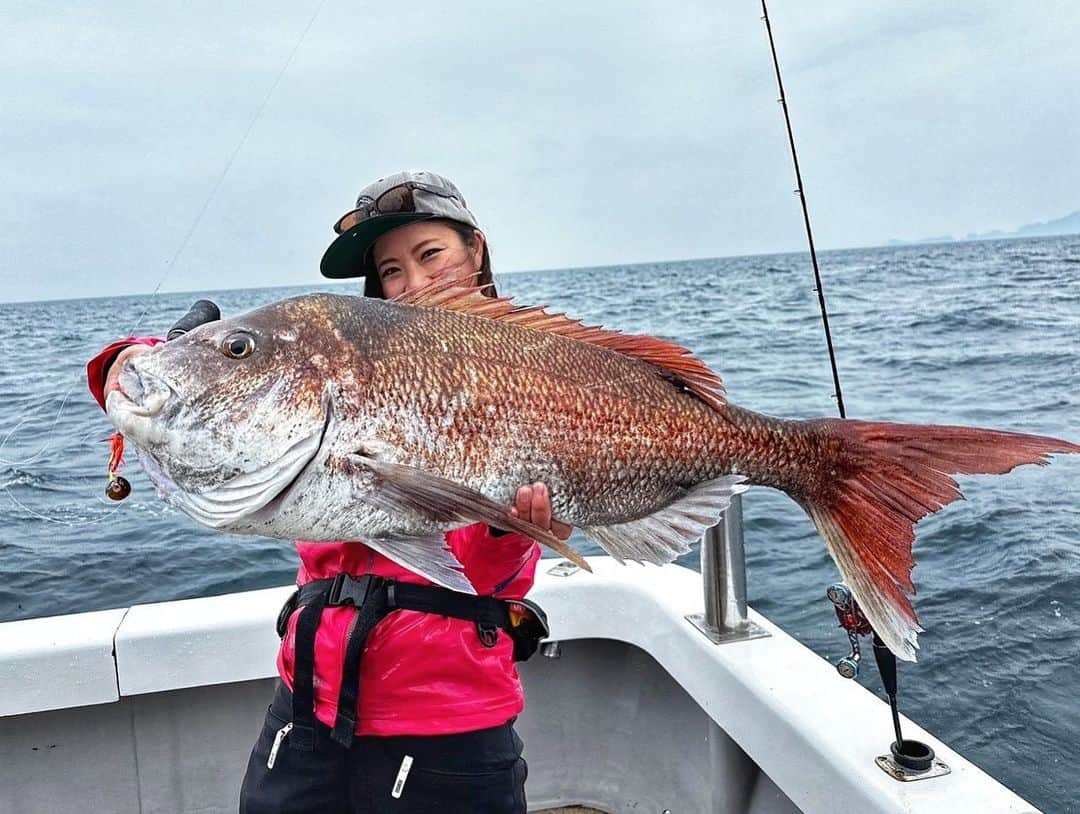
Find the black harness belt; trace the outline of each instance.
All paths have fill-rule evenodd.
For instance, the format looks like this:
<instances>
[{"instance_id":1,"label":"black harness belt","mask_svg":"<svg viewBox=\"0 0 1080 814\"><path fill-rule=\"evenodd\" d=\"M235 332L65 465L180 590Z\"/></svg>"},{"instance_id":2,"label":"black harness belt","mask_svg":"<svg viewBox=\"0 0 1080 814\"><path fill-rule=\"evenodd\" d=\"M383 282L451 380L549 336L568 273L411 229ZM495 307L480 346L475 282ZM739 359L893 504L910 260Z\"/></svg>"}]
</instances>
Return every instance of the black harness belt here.
<instances>
[{"instance_id":1,"label":"black harness belt","mask_svg":"<svg viewBox=\"0 0 1080 814\"><path fill-rule=\"evenodd\" d=\"M314 687L315 639L323 608L330 606L354 606L357 611L347 639L335 722L330 737L345 747L351 746L356 728L356 713L360 687L360 661L367 638L376 625L392 611L400 609L420 611L474 622L480 642L487 647L495 647L500 627L512 636L516 661L525 660L535 652L541 638L548 635L546 617L540 608L527 600L505 600L456 592L442 587L404 583L372 575L354 576L339 573L335 578L311 581L298 589L285 604L278 619L278 634L284 636L290 616L297 607L302 608L295 630L295 659L293 697L293 726L289 742L293 748L310 751L314 748Z\"/></svg>"}]
</instances>

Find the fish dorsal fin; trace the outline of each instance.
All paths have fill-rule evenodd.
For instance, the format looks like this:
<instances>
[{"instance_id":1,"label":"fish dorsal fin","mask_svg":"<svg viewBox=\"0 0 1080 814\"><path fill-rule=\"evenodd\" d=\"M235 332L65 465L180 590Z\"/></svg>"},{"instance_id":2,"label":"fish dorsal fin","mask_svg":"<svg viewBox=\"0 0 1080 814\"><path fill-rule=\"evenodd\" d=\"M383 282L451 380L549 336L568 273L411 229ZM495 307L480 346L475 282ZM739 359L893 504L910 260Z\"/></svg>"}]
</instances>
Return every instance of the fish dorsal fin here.
<instances>
[{"instance_id":1,"label":"fish dorsal fin","mask_svg":"<svg viewBox=\"0 0 1080 814\"><path fill-rule=\"evenodd\" d=\"M642 361L656 368L660 375L680 385L714 409L720 409L725 403L722 379L688 349L672 342L646 335L635 335L596 326L588 326L563 314L549 313L544 307L515 305L510 298L484 296L483 291L487 286L463 287L458 280L437 280L420 289L402 294L390 300L402 304L441 308L504 322L593 344Z\"/></svg>"}]
</instances>

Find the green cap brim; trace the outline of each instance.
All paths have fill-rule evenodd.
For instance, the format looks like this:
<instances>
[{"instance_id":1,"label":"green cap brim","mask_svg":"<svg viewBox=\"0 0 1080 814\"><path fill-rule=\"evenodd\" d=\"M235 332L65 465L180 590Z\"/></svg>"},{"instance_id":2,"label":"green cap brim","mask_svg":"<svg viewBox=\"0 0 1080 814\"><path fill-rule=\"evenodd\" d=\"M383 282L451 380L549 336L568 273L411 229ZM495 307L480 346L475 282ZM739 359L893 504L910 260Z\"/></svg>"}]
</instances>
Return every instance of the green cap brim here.
<instances>
[{"instance_id":1,"label":"green cap brim","mask_svg":"<svg viewBox=\"0 0 1080 814\"><path fill-rule=\"evenodd\" d=\"M320 268L322 276L333 279L340 279L360 277L364 275L363 261L367 252L378 238L397 227L420 221L430 220L438 216L425 213L399 213L376 216L362 221L352 228L338 236L327 249L321 261Z\"/></svg>"}]
</instances>

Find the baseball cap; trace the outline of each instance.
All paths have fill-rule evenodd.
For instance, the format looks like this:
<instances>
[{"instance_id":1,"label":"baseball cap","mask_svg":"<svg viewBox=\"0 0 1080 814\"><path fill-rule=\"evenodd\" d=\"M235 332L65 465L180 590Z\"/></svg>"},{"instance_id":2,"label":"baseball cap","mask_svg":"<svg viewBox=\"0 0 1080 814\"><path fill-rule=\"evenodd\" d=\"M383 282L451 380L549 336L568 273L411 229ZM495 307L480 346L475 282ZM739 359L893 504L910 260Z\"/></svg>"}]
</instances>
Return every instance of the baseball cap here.
<instances>
[{"instance_id":1,"label":"baseball cap","mask_svg":"<svg viewBox=\"0 0 1080 814\"><path fill-rule=\"evenodd\" d=\"M424 171L404 171L380 179L364 188L358 196L355 207L340 218L334 227L338 235L325 252L320 265L322 276L338 279L364 276L363 262L366 254L379 237L397 227L418 221L447 218L479 228L476 218L468 209L463 196L453 183L441 175Z\"/></svg>"}]
</instances>

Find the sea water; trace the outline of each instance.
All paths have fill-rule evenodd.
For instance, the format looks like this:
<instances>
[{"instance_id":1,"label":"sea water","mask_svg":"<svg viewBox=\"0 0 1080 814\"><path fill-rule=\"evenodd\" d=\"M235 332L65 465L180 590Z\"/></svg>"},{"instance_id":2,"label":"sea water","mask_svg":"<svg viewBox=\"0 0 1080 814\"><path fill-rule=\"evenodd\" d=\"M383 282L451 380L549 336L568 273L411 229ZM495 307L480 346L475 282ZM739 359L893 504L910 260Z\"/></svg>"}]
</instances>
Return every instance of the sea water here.
<instances>
[{"instance_id":1,"label":"sea water","mask_svg":"<svg viewBox=\"0 0 1080 814\"><path fill-rule=\"evenodd\" d=\"M290 584L298 561L288 542L214 534L162 503L135 462L124 469L135 488L119 505L103 497L110 427L86 390L83 366L107 342L130 331L161 335L197 296L211 296L227 315L307 290L357 291L321 281L312 268L312 286L0 305L0 503L7 528L0 538L0 621L77 612ZM919 664L900 666L901 710L1006 784L1047 811L1079 811L1073 768L1080 740L1080 456L1059 456L1050 467L1025 467L1006 476L959 478L966 498L918 526L915 605L924 628ZM972 425L1080 439L1080 236L830 251L821 258L844 401L851 418ZM501 275L499 290L529 304L546 304L592 323L672 339L693 349L724 377L731 401L756 411L796 418L836 415L832 377L807 255L784 254ZM750 604L822 656L834 661L848 651L824 592L838 574L807 517L783 494L755 488L744 499ZM876 671L868 661L859 680L880 693ZM682 563L698 568L696 551ZM892 734L883 720L882 747ZM828 737L842 736L845 720Z\"/></svg>"}]
</instances>

